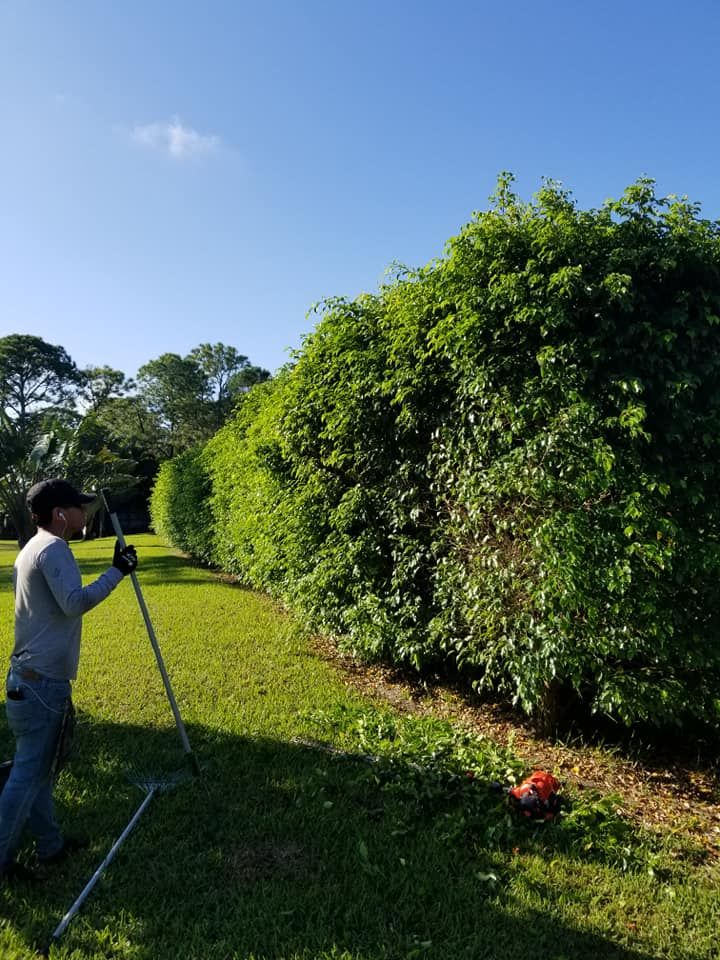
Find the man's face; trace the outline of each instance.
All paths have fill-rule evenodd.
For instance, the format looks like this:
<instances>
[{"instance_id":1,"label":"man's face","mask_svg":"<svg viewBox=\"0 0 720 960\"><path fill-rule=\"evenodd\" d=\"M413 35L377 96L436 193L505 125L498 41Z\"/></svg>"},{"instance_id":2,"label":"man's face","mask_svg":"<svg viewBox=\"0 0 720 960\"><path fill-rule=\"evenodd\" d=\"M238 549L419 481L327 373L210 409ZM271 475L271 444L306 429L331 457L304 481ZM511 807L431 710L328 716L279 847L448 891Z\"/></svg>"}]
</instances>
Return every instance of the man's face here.
<instances>
[{"instance_id":1,"label":"man's face","mask_svg":"<svg viewBox=\"0 0 720 960\"><path fill-rule=\"evenodd\" d=\"M59 514L61 514L61 521L64 517L65 527L64 538L68 539L83 530L87 523L85 508L76 506L68 506L70 507L59 508Z\"/></svg>"}]
</instances>

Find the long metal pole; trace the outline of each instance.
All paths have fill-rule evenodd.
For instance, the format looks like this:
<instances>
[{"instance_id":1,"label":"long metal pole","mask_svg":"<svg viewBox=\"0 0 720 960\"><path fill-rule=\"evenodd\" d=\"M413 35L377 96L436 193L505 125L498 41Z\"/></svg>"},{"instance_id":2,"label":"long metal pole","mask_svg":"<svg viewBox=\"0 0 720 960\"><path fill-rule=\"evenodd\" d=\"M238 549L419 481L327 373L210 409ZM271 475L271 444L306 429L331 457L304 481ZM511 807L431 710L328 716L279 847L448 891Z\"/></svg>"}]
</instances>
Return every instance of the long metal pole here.
<instances>
[{"instance_id":1,"label":"long metal pole","mask_svg":"<svg viewBox=\"0 0 720 960\"><path fill-rule=\"evenodd\" d=\"M120 836L113 845L107 855L63 918L52 935L51 942L56 941L60 938L92 890L116 855L120 847L134 828L142 814L149 804L158 787L152 787Z\"/></svg>"},{"instance_id":2,"label":"long metal pole","mask_svg":"<svg viewBox=\"0 0 720 960\"><path fill-rule=\"evenodd\" d=\"M133 571L130 575L152 647L154 652L172 710L177 728L188 760L195 774L200 775L201 771L197 758L193 752L186 731L171 685L159 645L141 589L135 572ZM126 542L117 515L110 511L103 492L103 500L108 511L115 534L124 549Z\"/></svg>"}]
</instances>

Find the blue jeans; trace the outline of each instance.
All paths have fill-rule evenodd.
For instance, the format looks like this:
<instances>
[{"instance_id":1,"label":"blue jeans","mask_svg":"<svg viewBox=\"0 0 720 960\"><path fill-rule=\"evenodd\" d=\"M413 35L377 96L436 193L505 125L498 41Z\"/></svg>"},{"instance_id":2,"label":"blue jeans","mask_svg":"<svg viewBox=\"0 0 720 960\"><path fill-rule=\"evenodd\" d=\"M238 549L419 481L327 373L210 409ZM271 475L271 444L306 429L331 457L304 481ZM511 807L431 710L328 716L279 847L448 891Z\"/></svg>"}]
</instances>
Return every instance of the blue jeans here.
<instances>
[{"instance_id":1,"label":"blue jeans","mask_svg":"<svg viewBox=\"0 0 720 960\"><path fill-rule=\"evenodd\" d=\"M6 708L9 725L15 737L16 749L12 770L0 797L0 871L13 860L26 825L35 837L37 856L43 859L56 853L63 847L63 838L55 818L51 769L66 703L71 693L70 681L45 679L34 681L24 680L11 668L7 681L7 692L20 691L7 697Z\"/></svg>"}]
</instances>

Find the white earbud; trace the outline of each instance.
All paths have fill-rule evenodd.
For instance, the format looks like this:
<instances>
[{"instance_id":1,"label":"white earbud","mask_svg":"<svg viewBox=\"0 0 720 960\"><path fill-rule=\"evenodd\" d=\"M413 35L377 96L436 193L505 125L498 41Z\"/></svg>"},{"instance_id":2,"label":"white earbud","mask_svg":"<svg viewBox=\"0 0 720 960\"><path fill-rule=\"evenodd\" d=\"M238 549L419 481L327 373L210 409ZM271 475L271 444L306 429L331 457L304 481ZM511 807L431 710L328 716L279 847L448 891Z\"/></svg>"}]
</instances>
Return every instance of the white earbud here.
<instances>
[{"instance_id":1,"label":"white earbud","mask_svg":"<svg viewBox=\"0 0 720 960\"><path fill-rule=\"evenodd\" d=\"M64 513L60 512L58 513L59 517L60 517L64 520L66 520Z\"/></svg>"}]
</instances>

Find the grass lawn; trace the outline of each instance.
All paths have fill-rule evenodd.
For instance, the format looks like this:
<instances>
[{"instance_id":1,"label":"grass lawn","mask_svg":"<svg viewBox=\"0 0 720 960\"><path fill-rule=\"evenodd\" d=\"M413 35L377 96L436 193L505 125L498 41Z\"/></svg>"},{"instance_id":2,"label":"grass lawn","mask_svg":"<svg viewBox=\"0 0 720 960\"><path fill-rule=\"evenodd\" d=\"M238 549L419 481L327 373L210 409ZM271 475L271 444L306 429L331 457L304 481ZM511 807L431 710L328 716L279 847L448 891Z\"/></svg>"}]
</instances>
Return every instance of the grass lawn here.
<instances>
[{"instance_id":1,"label":"grass lawn","mask_svg":"<svg viewBox=\"0 0 720 960\"><path fill-rule=\"evenodd\" d=\"M141 960L394 960L402 958L472 958L561 960L619 958L719 958L720 905L717 870L690 847L640 834L616 815L612 799L573 798L573 806L559 823L533 824L515 819L488 782L518 777L520 766L503 750L432 719L398 717L352 694L273 602L194 567L149 535L132 537L140 556L139 576L193 746L205 775L155 799L52 956ZM80 676L74 694L79 721L77 754L60 778L57 790L59 816L70 832L87 833L92 845L53 873L40 888L0 888L0 958L34 957L34 946L46 940L143 798L127 778L128 770L162 774L183 765L182 752L132 587L124 581L109 600L85 617ZM12 633L11 569L16 545L0 544L0 631L3 658L10 654ZM109 563L113 540L73 545L84 574L92 579ZM11 754L11 740L3 715L0 719L0 759ZM320 747L321 742L341 749L342 755Z\"/></svg>"}]
</instances>

